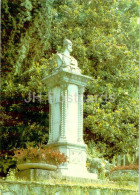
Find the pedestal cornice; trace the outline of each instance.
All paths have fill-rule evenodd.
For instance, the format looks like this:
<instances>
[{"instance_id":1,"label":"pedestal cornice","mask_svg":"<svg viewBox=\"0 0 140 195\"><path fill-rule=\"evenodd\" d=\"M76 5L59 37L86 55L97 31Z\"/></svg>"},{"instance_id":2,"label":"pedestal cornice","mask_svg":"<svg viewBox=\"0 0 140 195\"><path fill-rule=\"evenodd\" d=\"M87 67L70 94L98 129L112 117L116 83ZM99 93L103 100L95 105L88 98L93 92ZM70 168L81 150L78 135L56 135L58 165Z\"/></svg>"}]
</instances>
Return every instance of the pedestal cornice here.
<instances>
[{"instance_id":1,"label":"pedestal cornice","mask_svg":"<svg viewBox=\"0 0 140 195\"><path fill-rule=\"evenodd\" d=\"M72 143L64 141L65 142L58 142L47 144L49 146L53 145L54 147L61 146L71 146L79 148L83 148L86 149L87 147L88 146L84 143Z\"/></svg>"},{"instance_id":2,"label":"pedestal cornice","mask_svg":"<svg viewBox=\"0 0 140 195\"><path fill-rule=\"evenodd\" d=\"M53 88L54 86L61 85L63 83L67 84L76 84L76 85L85 87L88 83L89 81L94 80L91 77L80 74L74 73L69 71L59 70L61 71L57 71L48 76L42 80L47 86L47 88Z\"/></svg>"}]
</instances>

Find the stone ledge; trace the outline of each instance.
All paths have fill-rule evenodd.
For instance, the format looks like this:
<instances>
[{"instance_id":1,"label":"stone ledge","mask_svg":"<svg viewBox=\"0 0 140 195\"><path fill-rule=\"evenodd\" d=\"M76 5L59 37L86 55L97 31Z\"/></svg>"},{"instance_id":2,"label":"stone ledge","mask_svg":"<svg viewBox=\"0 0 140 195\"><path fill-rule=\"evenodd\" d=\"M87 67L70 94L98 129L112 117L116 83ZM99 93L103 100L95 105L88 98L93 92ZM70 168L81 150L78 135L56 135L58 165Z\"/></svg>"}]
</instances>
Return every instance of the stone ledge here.
<instances>
[{"instance_id":1,"label":"stone ledge","mask_svg":"<svg viewBox=\"0 0 140 195\"><path fill-rule=\"evenodd\" d=\"M18 164L17 167L19 170L32 169L42 169L54 171L57 170L57 166L48 164L40 163L24 163L22 164Z\"/></svg>"},{"instance_id":2,"label":"stone ledge","mask_svg":"<svg viewBox=\"0 0 140 195\"><path fill-rule=\"evenodd\" d=\"M11 194L12 193L19 195L18 191L20 190L23 192L20 194L31 194L31 189L36 195L50 195L49 191L50 192L52 192L53 189L56 195L57 192L60 192L60 194L63 194L63 192L68 192L74 189L74 193L77 188L77 192L80 192L80 195L81 194L86 195L87 193L87 192L91 195L96 195L96 193L99 195L107 194L114 195L114 194L119 195L121 194L126 195L134 195L138 194L138 191L133 189L116 188L109 186L111 187L106 187L92 186L88 185L88 186L80 184L49 184L37 182L33 182L9 181L1 181L0 179L0 189L2 193L2 194L7 193ZM86 192L84 191L86 188ZM98 191L99 193L96 192ZM46 193L47 191L47 194Z\"/></svg>"},{"instance_id":3,"label":"stone ledge","mask_svg":"<svg viewBox=\"0 0 140 195\"><path fill-rule=\"evenodd\" d=\"M57 141L59 142L54 142L56 143L52 142L46 145L49 146L51 145L56 146L73 146L76 147L74 146L81 148L85 148L83 149L87 148L87 145L83 143L75 143L65 142L61 142Z\"/></svg>"}]
</instances>

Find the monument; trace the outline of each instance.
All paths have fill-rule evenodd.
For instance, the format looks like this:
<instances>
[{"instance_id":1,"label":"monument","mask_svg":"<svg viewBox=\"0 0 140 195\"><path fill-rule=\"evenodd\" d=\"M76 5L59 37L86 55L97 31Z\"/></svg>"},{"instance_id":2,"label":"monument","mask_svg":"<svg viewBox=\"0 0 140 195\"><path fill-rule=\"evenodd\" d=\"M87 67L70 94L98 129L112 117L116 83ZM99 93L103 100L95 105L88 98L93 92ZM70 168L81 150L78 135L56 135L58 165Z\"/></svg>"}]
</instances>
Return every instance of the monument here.
<instances>
[{"instance_id":1,"label":"monument","mask_svg":"<svg viewBox=\"0 0 140 195\"><path fill-rule=\"evenodd\" d=\"M72 50L72 42L66 38L63 43L64 51L65 52L56 54L57 67L50 76L43 79L43 81L48 89L49 93L49 138L48 145L52 146L57 148L68 157L68 162L58 167L63 176L97 179L97 174L88 173L86 166L86 149L87 147L83 140L83 96L84 88L92 78L81 74L81 71L78 66L77 60L69 54Z\"/></svg>"}]
</instances>

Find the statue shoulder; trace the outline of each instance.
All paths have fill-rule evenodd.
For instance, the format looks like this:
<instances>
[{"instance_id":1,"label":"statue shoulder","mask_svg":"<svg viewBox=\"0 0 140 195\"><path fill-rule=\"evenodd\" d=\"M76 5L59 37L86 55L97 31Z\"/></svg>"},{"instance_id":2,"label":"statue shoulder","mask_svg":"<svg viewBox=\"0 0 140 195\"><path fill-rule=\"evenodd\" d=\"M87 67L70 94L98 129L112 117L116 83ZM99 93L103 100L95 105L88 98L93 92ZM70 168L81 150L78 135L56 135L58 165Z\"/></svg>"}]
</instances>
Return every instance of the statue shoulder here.
<instances>
[{"instance_id":1,"label":"statue shoulder","mask_svg":"<svg viewBox=\"0 0 140 195\"><path fill-rule=\"evenodd\" d=\"M77 60L73 57L71 55L71 63L77 66L78 66L78 64Z\"/></svg>"},{"instance_id":2,"label":"statue shoulder","mask_svg":"<svg viewBox=\"0 0 140 195\"><path fill-rule=\"evenodd\" d=\"M59 68L62 64L62 59L63 57L61 53L57 53L55 56L57 63L57 64Z\"/></svg>"},{"instance_id":3,"label":"statue shoulder","mask_svg":"<svg viewBox=\"0 0 140 195\"><path fill-rule=\"evenodd\" d=\"M60 53L56 53L56 59L61 60L62 60L62 54Z\"/></svg>"}]
</instances>

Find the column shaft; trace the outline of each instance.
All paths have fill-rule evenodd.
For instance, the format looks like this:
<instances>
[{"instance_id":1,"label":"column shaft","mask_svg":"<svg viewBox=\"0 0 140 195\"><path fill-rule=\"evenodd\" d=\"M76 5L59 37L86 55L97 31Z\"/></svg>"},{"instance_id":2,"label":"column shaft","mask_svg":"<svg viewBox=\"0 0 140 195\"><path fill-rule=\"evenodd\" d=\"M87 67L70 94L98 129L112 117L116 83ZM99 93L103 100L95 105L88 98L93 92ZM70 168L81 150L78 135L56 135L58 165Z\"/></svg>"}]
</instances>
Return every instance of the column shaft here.
<instances>
[{"instance_id":1,"label":"column shaft","mask_svg":"<svg viewBox=\"0 0 140 195\"><path fill-rule=\"evenodd\" d=\"M84 88L80 86L78 88L78 142L83 142L83 94Z\"/></svg>"},{"instance_id":2,"label":"column shaft","mask_svg":"<svg viewBox=\"0 0 140 195\"><path fill-rule=\"evenodd\" d=\"M52 141L52 132L53 134L52 129L52 119L53 121L52 116L52 110L51 112L52 108L51 109L52 105L53 104L49 104L49 138L48 143L51 143Z\"/></svg>"},{"instance_id":3,"label":"column shaft","mask_svg":"<svg viewBox=\"0 0 140 195\"><path fill-rule=\"evenodd\" d=\"M53 107L52 109L53 105L53 97L54 99L53 94L51 89L49 89L48 99L49 101L49 138L48 143L51 143L53 140Z\"/></svg>"},{"instance_id":4,"label":"column shaft","mask_svg":"<svg viewBox=\"0 0 140 195\"><path fill-rule=\"evenodd\" d=\"M66 140L66 136L67 122L67 87L61 86L61 125L60 136L60 140L58 141L62 140Z\"/></svg>"}]
</instances>

